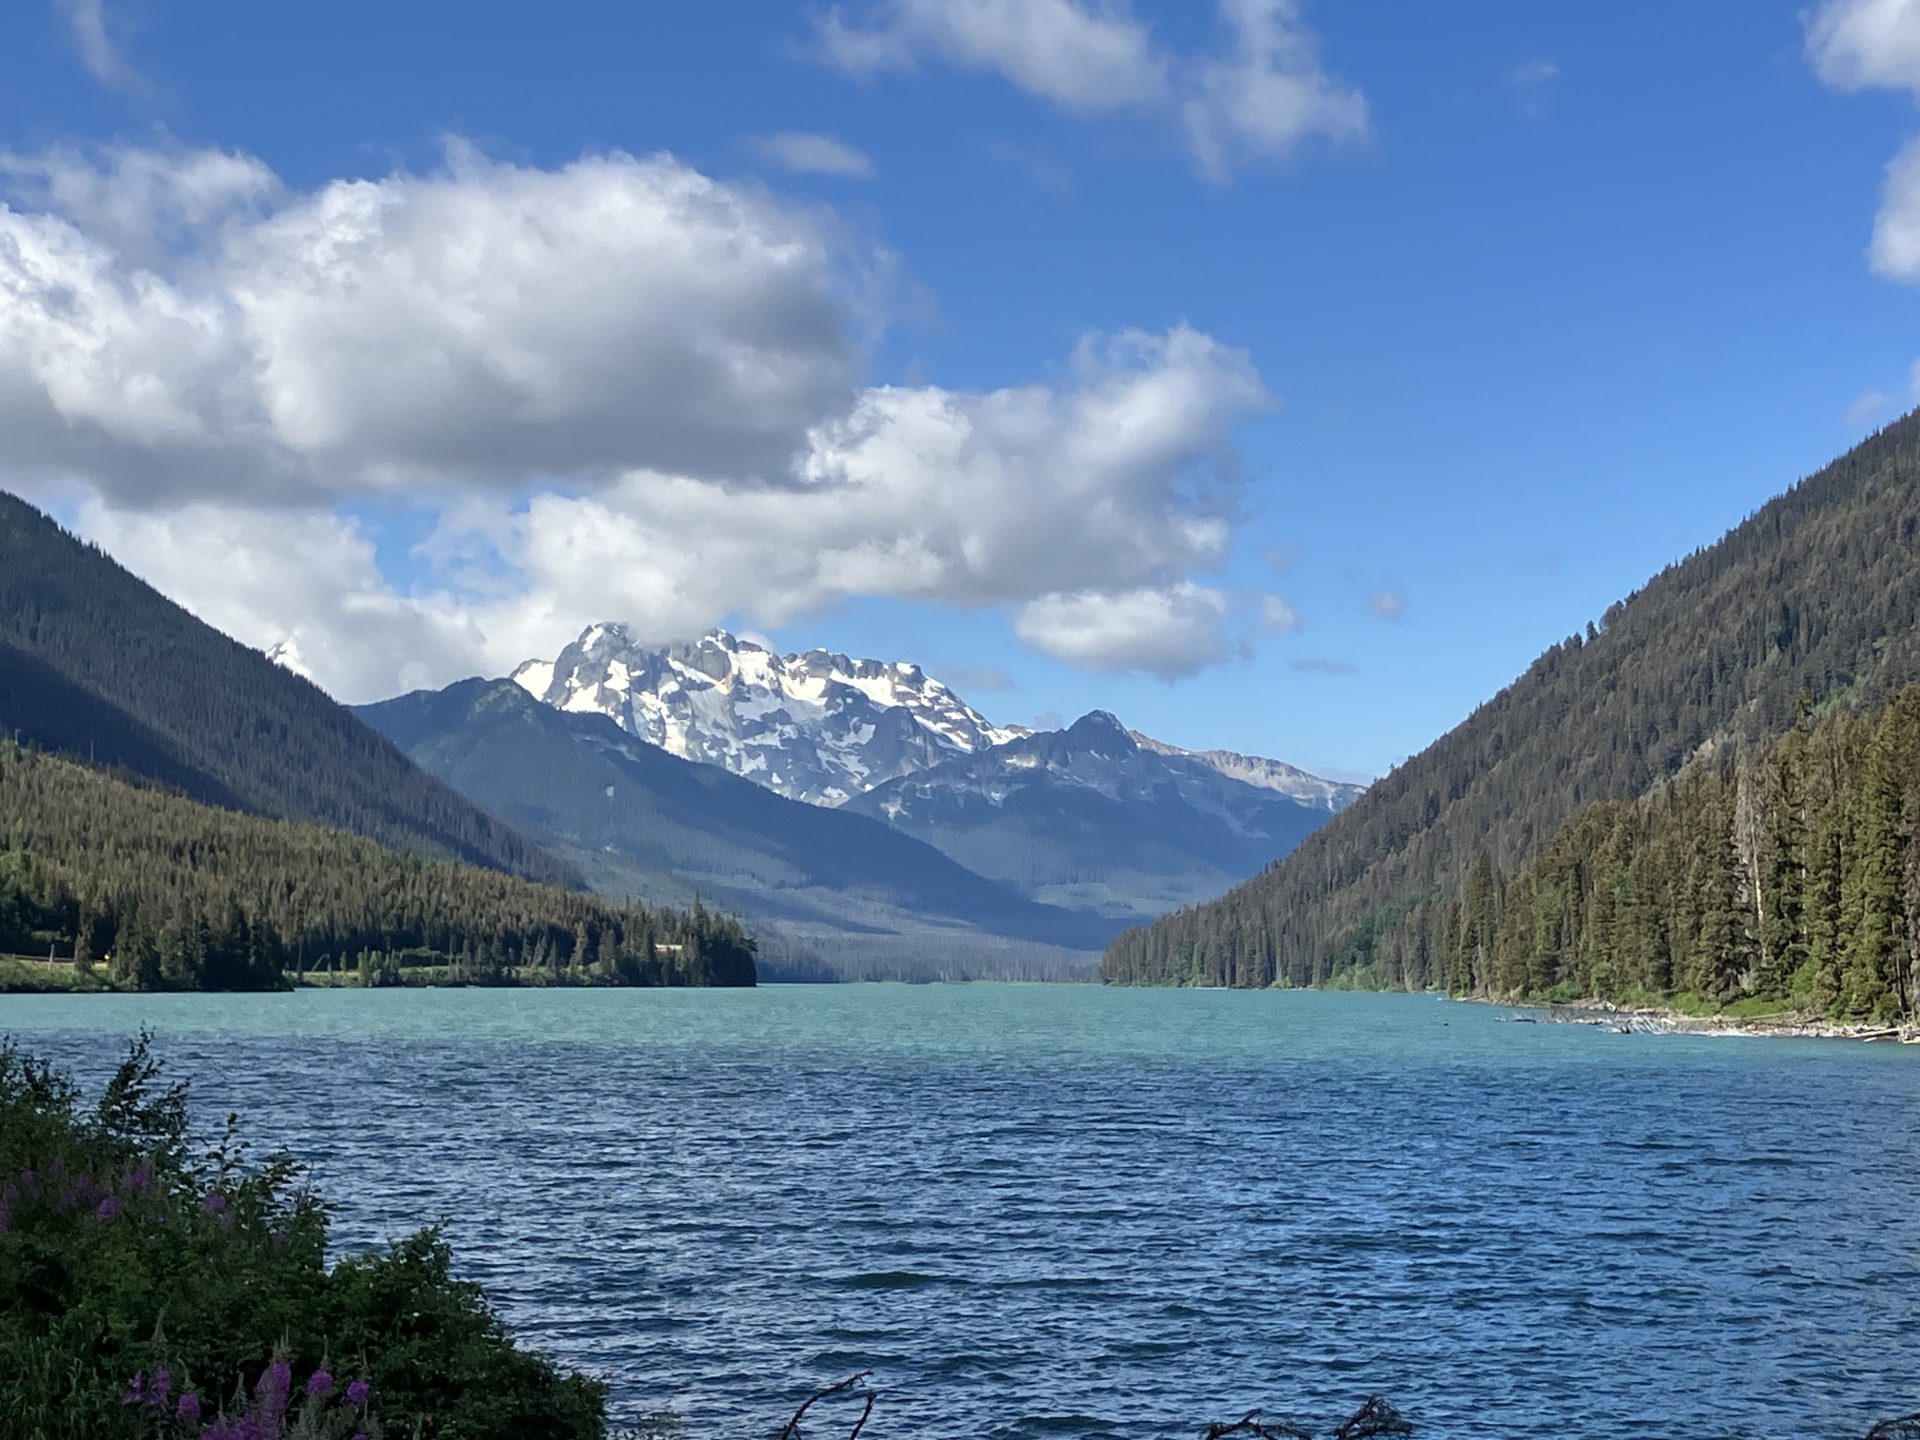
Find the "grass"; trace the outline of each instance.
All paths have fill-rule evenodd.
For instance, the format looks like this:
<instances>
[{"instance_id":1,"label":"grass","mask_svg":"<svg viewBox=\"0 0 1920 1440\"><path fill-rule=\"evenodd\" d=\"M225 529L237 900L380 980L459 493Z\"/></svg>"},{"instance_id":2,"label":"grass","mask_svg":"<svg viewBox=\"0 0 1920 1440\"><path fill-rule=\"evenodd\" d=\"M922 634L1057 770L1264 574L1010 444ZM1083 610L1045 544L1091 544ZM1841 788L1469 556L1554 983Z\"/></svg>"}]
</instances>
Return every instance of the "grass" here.
<instances>
[{"instance_id":1,"label":"grass","mask_svg":"<svg viewBox=\"0 0 1920 1440\"><path fill-rule=\"evenodd\" d=\"M57 961L50 963L45 959L16 955L0 955L0 993L102 993L116 989L98 967L78 970L71 961Z\"/></svg>"}]
</instances>

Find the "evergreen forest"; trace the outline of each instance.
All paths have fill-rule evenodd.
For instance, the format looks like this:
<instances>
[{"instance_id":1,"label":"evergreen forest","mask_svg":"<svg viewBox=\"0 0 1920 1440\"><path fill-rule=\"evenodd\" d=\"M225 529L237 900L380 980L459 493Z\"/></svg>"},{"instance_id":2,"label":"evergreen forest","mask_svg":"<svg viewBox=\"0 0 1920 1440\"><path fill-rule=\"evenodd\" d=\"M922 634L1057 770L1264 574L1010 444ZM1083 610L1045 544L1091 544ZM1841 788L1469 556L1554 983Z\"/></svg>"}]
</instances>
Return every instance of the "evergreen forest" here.
<instances>
[{"instance_id":1,"label":"evergreen forest","mask_svg":"<svg viewBox=\"0 0 1920 1440\"><path fill-rule=\"evenodd\" d=\"M751 985L755 978L752 943L735 922L697 903L686 912L615 905L586 894L471 865L398 853L341 830L239 814L13 744L0 742L0 952L58 958L131 989L278 989L303 976L397 984L427 966L451 981L657 985Z\"/></svg>"},{"instance_id":2,"label":"evergreen forest","mask_svg":"<svg viewBox=\"0 0 1920 1440\"><path fill-rule=\"evenodd\" d=\"M1514 872L1501 871L1483 851L1462 894L1445 905L1441 944L1425 950L1387 947L1341 956L1347 980L1383 987L1444 988L1455 994L1566 1002L1589 998L1651 1003L1679 998L1698 1008L1767 1011L1788 1008L1850 1021L1906 1021L1920 1011L1920 690L1905 688L1875 717L1837 710L1817 722L1807 715L1771 751L1721 768L1699 767L1644 801L1593 804L1566 824L1540 859ZM1205 967L1204 940L1194 958Z\"/></svg>"},{"instance_id":3,"label":"evergreen forest","mask_svg":"<svg viewBox=\"0 0 1920 1440\"><path fill-rule=\"evenodd\" d=\"M198 800L234 810L343 828L396 849L490 866L541 880L570 884L578 878L512 829L414 766L395 748L309 682L206 625L27 503L0 492L0 734L46 750L148 776Z\"/></svg>"},{"instance_id":4,"label":"evergreen forest","mask_svg":"<svg viewBox=\"0 0 1920 1440\"><path fill-rule=\"evenodd\" d=\"M1837 1016L1912 1014L1914 771L1910 685L1920 681L1920 414L1878 433L1541 656L1527 672L1449 733L1381 779L1289 856L1223 897L1126 932L1108 950L1101 973L1110 982L1254 986L1347 983L1446 987L1464 995L1696 995L1714 1003L1795 999Z\"/></svg>"}]
</instances>

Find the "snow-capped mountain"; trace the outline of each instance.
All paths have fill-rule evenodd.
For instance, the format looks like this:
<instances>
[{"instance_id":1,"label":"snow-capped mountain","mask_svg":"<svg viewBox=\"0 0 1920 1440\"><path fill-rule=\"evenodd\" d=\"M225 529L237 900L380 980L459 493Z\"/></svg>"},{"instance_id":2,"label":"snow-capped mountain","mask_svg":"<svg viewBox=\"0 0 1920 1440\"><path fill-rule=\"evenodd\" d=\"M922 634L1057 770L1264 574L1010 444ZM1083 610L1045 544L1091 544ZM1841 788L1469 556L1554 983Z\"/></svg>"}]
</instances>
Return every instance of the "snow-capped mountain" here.
<instances>
[{"instance_id":1,"label":"snow-capped mountain","mask_svg":"<svg viewBox=\"0 0 1920 1440\"><path fill-rule=\"evenodd\" d=\"M1184 756L1228 778L1263 789L1272 790L1302 804L1337 814L1363 792L1364 786L1329 780L1284 762L1225 750L1186 751L1133 730L1129 733L1140 749L1170 756Z\"/></svg>"},{"instance_id":2,"label":"snow-capped mountain","mask_svg":"<svg viewBox=\"0 0 1920 1440\"><path fill-rule=\"evenodd\" d=\"M784 656L718 628L699 640L660 648L640 645L617 623L591 625L553 661L529 660L511 677L536 698L566 711L605 713L628 732L683 758L721 766L789 797L833 807L878 785L1027 735L1020 727L997 727L916 664L858 659L820 649Z\"/></svg>"},{"instance_id":3,"label":"snow-capped mountain","mask_svg":"<svg viewBox=\"0 0 1920 1440\"><path fill-rule=\"evenodd\" d=\"M1280 858L1358 793L1283 764L1218 752L1201 756L1137 736L1107 712L1094 711L1062 730L1033 734L876 786L845 807L885 821L972 868L1045 902L1114 915L1151 914L1216 893Z\"/></svg>"}]
</instances>

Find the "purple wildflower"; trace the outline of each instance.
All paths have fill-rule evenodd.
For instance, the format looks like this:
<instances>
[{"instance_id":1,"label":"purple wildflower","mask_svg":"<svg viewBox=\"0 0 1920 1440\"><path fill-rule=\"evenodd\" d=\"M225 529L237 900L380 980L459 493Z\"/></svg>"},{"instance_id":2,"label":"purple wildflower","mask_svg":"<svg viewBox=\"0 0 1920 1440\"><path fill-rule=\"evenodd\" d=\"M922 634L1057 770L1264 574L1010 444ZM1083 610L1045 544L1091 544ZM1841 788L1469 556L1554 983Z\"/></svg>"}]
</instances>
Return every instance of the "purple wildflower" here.
<instances>
[{"instance_id":1,"label":"purple wildflower","mask_svg":"<svg viewBox=\"0 0 1920 1440\"><path fill-rule=\"evenodd\" d=\"M130 1382L121 1400L122 1405L137 1405L144 1402L146 1391L145 1372L137 1372Z\"/></svg>"},{"instance_id":2,"label":"purple wildflower","mask_svg":"<svg viewBox=\"0 0 1920 1440\"><path fill-rule=\"evenodd\" d=\"M31 1168L22 1170L19 1183L21 1191L31 1200L41 1198L41 1189L38 1179Z\"/></svg>"},{"instance_id":3,"label":"purple wildflower","mask_svg":"<svg viewBox=\"0 0 1920 1440\"><path fill-rule=\"evenodd\" d=\"M146 1162L142 1162L129 1172L124 1181L125 1188L135 1195L142 1194L152 1187L153 1179L152 1166Z\"/></svg>"},{"instance_id":4,"label":"purple wildflower","mask_svg":"<svg viewBox=\"0 0 1920 1440\"><path fill-rule=\"evenodd\" d=\"M98 1218L103 1221L111 1221L121 1213L122 1205L118 1197L110 1196L101 1201L95 1213Z\"/></svg>"},{"instance_id":5,"label":"purple wildflower","mask_svg":"<svg viewBox=\"0 0 1920 1440\"><path fill-rule=\"evenodd\" d=\"M165 1409L171 1397L171 1373L168 1367L162 1365L156 1367L146 1394L146 1403L156 1408Z\"/></svg>"},{"instance_id":6,"label":"purple wildflower","mask_svg":"<svg viewBox=\"0 0 1920 1440\"><path fill-rule=\"evenodd\" d=\"M200 1420L202 1412L201 1402L194 1391L188 1390L181 1395L175 1413L177 1420L187 1423L196 1423Z\"/></svg>"},{"instance_id":7,"label":"purple wildflower","mask_svg":"<svg viewBox=\"0 0 1920 1440\"><path fill-rule=\"evenodd\" d=\"M365 1432L355 1432L350 1440L370 1440Z\"/></svg>"},{"instance_id":8,"label":"purple wildflower","mask_svg":"<svg viewBox=\"0 0 1920 1440\"><path fill-rule=\"evenodd\" d=\"M0 1206L0 1235L6 1234L10 1228L11 1218L11 1211L4 1206Z\"/></svg>"},{"instance_id":9,"label":"purple wildflower","mask_svg":"<svg viewBox=\"0 0 1920 1440\"><path fill-rule=\"evenodd\" d=\"M261 1375L255 1386L255 1395L258 1402L257 1410L261 1416L277 1420L284 1412L291 1392L292 1376L291 1366L283 1359L275 1359Z\"/></svg>"},{"instance_id":10,"label":"purple wildflower","mask_svg":"<svg viewBox=\"0 0 1920 1440\"><path fill-rule=\"evenodd\" d=\"M202 1199L201 1203L203 1208L207 1211L214 1214L223 1214L227 1208L226 1196L217 1190L209 1190Z\"/></svg>"},{"instance_id":11,"label":"purple wildflower","mask_svg":"<svg viewBox=\"0 0 1920 1440\"><path fill-rule=\"evenodd\" d=\"M370 1384L364 1379L356 1379L347 1386L346 1393L346 1400L348 1404L357 1407L364 1407L370 1399Z\"/></svg>"},{"instance_id":12,"label":"purple wildflower","mask_svg":"<svg viewBox=\"0 0 1920 1440\"><path fill-rule=\"evenodd\" d=\"M334 1386L333 1377L323 1369L314 1371L306 1383L305 1389L308 1397L323 1398L332 1393Z\"/></svg>"}]
</instances>

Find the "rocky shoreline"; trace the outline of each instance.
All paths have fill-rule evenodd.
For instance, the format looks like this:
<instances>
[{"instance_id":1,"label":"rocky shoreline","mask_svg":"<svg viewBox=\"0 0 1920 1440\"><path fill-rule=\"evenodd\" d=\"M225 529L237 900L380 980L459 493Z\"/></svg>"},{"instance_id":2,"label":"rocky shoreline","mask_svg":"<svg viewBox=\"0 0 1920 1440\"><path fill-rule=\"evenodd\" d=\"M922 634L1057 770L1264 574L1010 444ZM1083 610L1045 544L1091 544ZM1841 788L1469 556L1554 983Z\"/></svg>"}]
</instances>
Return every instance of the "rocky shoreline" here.
<instances>
[{"instance_id":1,"label":"rocky shoreline","mask_svg":"<svg viewBox=\"0 0 1920 1440\"><path fill-rule=\"evenodd\" d=\"M1703 1016L1657 1007L1631 1007L1598 1000L1563 1004L1520 1007L1511 1018L1520 1023L1562 1023L1595 1026L1617 1033L1652 1034L1686 1034L1767 1038L1832 1039L1920 1044L1920 1025L1866 1022L1846 1023L1830 1021L1801 1012L1784 1012L1760 1017Z\"/></svg>"}]
</instances>

